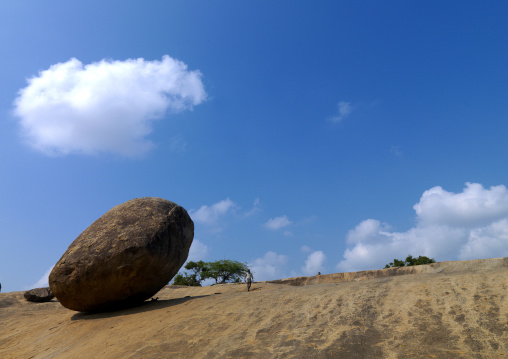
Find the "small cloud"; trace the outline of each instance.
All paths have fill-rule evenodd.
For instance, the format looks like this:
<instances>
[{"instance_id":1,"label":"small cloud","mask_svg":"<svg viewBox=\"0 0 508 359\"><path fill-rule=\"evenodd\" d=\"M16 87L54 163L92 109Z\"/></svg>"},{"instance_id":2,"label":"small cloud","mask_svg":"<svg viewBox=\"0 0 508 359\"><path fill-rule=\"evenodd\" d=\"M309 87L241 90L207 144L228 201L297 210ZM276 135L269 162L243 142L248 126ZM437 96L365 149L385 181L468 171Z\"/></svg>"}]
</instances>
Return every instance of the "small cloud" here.
<instances>
[{"instance_id":1,"label":"small cloud","mask_svg":"<svg viewBox=\"0 0 508 359\"><path fill-rule=\"evenodd\" d=\"M187 261L195 261L204 260L208 254L209 250L208 246L196 239L194 239L190 249Z\"/></svg>"},{"instance_id":2,"label":"small cloud","mask_svg":"<svg viewBox=\"0 0 508 359\"><path fill-rule=\"evenodd\" d=\"M146 137L152 132L152 122L163 117L168 112L175 113L190 109L206 100L206 95L201 79L202 75L199 71L189 71L186 64L165 55L161 61L148 61L141 58L122 61L104 60L85 65L74 57L66 62L54 64L50 68L27 80L28 86L20 90L14 102L14 115L18 118L25 140L31 147L48 155L52 155L112 153L124 156L139 156L154 146Z\"/></svg>"},{"instance_id":3,"label":"small cloud","mask_svg":"<svg viewBox=\"0 0 508 359\"><path fill-rule=\"evenodd\" d=\"M309 246L303 245L305 246L302 246L300 250L304 253L308 253L312 252L312 250Z\"/></svg>"},{"instance_id":4,"label":"small cloud","mask_svg":"<svg viewBox=\"0 0 508 359\"><path fill-rule=\"evenodd\" d=\"M280 279L284 277L283 272L284 268L288 261L288 257L285 255L281 255L269 250L262 258L258 258L248 265L251 269L254 276L255 281L264 281L269 280Z\"/></svg>"},{"instance_id":5,"label":"small cloud","mask_svg":"<svg viewBox=\"0 0 508 359\"><path fill-rule=\"evenodd\" d=\"M293 223L288 219L286 215L283 215L283 216L272 218L267 221L263 226L268 229L273 230L277 230L288 226Z\"/></svg>"},{"instance_id":6,"label":"small cloud","mask_svg":"<svg viewBox=\"0 0 508 359\"><path fill-rule=\"evenodd\" d=\"M187 143L181 135L177 135L179 136L175 136L170 139L170 148L172 152L178 153L182 153L186 151L187 147Z\"/></svg>"},{"instance_id":7,"label":"small cloud","mask_svg":"<svg viewBox=\"0 0 508 359\"><path fill-rule=\"evenodd\" d=\"M305 262L305 266L303 267L302 268L302 272L307 276L315 275L319 272L324 272L324 268L323 264L326 259L326 258L325 254L321 251L316 251L311 253L308 257Z\"/></svg>"},{"instance_id":8,"label":"small cloud","mask_svg":"<svg viewBox=\"0 0 508 359\"><path fill-rule=\"evenodd\" d=\"M350 116L351 112L353 111L353 107L352 107L350 102L348 102L340 101L337 106L338 106L338 115L334 117L331 118L331 121L336 123L340 122L346 118Z\"/></svg>"},{"instance_id":9,"label":"small cloud","mask_svg":"<svg viewBox=\"0 0 508 359\"><path fill-rule=\"evenodd\" d=\"M318 217L315 215L311 215L307 217L306 217L299 221L298 225L301 226L305 226L314 223L318 220Z\"/></svg>"},{"instance_id":10,"label":"small cloud","mask_svg":"<svg viewBox=\"0 0 508 359\"><path fill-rule=\"evenodd\" d=\"M50 267L39 280L29 288L27 288L27 290L37 288L49 287L49 276L54 266Z\"/></svg>"},{"instance_id":11,"label":"small cloud","mask_svg":"<svg viewBox=\"0 0 508 359\"><path fill-rule=\"evenodd\" d=\"M403 154L401 150L400 151L400 146L391 146L390 151L390 153L396 157L401 158Z\"/></svg>"},{"instance_id":12,"label":"small cloud","mask_svg":"<svg viewBox=\"0 0 508 359\"><path fill-rule=\"evenodd\" d=\"M210 206L203 205L197 210L191 210L189 213L193 221L199 222L208 225L217 225L219 218L226 214L235 207L235 203L228 198Z\"/></svg>"},{"instance_id":13,"label":"small cloud","mask_svg":"<svg viewBox=\"0 0 508 359\"><path fill-rule=\"evenodd\" d=\"M257 213L261 210L261 202L259 198L256 198L254 201L252 209L248 211L244 214L245 217L249 217Z\"/></svg>"}]
</instances>

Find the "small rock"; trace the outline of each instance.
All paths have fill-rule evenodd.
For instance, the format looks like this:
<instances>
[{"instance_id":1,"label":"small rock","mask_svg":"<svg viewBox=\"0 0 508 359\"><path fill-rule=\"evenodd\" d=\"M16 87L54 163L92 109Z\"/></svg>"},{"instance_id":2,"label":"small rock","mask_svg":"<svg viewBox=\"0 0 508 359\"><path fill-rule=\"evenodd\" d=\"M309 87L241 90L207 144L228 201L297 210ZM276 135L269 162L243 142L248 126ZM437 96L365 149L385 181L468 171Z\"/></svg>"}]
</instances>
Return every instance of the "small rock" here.
<instances>
[{"instance_id":1,"label":"small rock","mask_svg":"<svg viewBox=\"0 0 508 359\"><path fill-rule=\"evenodd\" d=\"M46 287L42 288L37 288L27 291L24 293L24 297L27 301L36 302L47 302L51 301L54 297L54 295L49 287Z\"/></svg>"}]
</instances>

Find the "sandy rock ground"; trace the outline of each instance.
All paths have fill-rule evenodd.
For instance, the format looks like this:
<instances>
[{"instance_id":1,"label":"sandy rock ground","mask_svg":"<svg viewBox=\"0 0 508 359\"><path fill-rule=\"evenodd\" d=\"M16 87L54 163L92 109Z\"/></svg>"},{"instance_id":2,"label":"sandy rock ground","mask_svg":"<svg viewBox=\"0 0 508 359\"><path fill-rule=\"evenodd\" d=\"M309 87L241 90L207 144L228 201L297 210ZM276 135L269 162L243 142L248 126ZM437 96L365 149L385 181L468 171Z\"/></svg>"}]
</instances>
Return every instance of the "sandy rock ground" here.
<instances>
[{"instance_id":1,"label":"sandy rock ground","mask_svg":"<svg viewBox=\"0 0 508 359\"><path fill-rule=\"evenodd\" d=\"M350 281L328 282L327 276L314 277L305 285L296 286L278 283L254 283L251 292L247 292L245 284L228 284L205 287L165 287L156 295L158 301L148 301L139 307L107 313L87 314L70 311L54 300L48 303L35 303L24 301L23 292L0 293L0 358L363 358L508 358L508 259L478 261L448 262L411 274L386 276L387 270L378 272L379 276L351 276Z\"/></svg>"}]
</instances>

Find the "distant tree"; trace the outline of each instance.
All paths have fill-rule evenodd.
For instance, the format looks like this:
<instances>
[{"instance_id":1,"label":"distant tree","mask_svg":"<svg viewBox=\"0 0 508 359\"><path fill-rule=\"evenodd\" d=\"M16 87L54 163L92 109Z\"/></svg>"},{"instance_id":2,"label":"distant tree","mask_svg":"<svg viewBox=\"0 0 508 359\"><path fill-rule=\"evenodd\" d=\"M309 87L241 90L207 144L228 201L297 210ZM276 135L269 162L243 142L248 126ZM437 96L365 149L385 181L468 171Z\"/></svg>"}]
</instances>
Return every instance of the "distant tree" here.
<instances>
[{"instance_id":1,"label":"distant tree","mask_svg":"<svg viewBox=\"0 0 508 359\"><path fill-rule=\"evenodd\" d=\"M437 262L433 259L429 258L425 256L420 256L416 258L411 255L408 255L404 261L396 259L388 264L386 264L384 268L399 267L410 266L426 264L434 263Z\"/></svg>"},{"instance_id":2,"label":"distant tree","mask_svg":"<svg viewBox=\"0 0 508 359\"><path fill-rule=\"evenodd\" d=\"M386 265L385 268L396 267L402 267L406 265L404 261L396 259L394 259L394 261Z\"/></svg>"},{"instance_id":3,"label":"distant tree","mask_svg":"<svg viewBox=\"0 0 508 359\"><path fill-rule=\"evenodd\" d=\"M429 258L425 256L419 256L418 258L414 258L410 255L409 254L405 261L407 266L419 265L426 264L434 263L437 262L433 259Z\"/></svg>"},{"instance_id":4,"label":"distant tree","mask_svg":"<svg viewBox=\"0 0 508 359\"><path fill-rule=\"evenodd\" d=\"M194 275L196 275L198 281L201 282L203 279L201 274L207 271L207 263L201 260L197 262L191 261L190 261L186 264L184 268L193 272Z\"/></svg>"},{"instance_id":5,"label":"distant tree","mask_svg":"<svg viewBox=\"0 0 508 359\"><path fill-rule=\"evenodd\" d=\"M174 278L173 284L177 285L194 286L201 286L201 282L207 279L211 278L215 280L216 284L231 282L240 282L243 277L245 277L248 267L246 264L231 260L220 260L213 262L205 262L201 260L197 262L190 261L183 267L191 273L183 272L177 274Z\"/></svg>"},{"instance_id":6,"label":"distant tree","mask_svg":"<svg viewBox=\"0 0 508 359\"><path fill-rule=\"evenodd\" d=\"M206 263L206 270L201 273L201 278L205 279L212 278L216 280L216 284L231 282L239 282L241 278L245 277L248 267L245 263L240 262L231 260L217 260L219 261L210 262Z\"/></svg>"},{"instance_id":7,"label":"distant tree","mask_svg":"<svg viewBox=\"0 0 508 359\"><path fill-rule=\"evenodd\" d=\"M179 273L174 277L173 284L177 285L194 286L201 286L201 282L205 279L202 277L202 273L207 270L206 263L201 260L197 262L189 261L184 267L185 269L191 271L191 273L182 272L184 273Z\"/></svg>"},{"instance_id":8,"label":"distant tree","mask_svg":"<svg viewBox=\"0 0 508 359\"><path fill-rule=\"evenodd\" d=\"M188 274L186 273L182 274L178 273L174 278L173 283L174 285L191 286L201 286L200 282L196 279L196 275L194 274Z\"/></svg>"}]
</instances>

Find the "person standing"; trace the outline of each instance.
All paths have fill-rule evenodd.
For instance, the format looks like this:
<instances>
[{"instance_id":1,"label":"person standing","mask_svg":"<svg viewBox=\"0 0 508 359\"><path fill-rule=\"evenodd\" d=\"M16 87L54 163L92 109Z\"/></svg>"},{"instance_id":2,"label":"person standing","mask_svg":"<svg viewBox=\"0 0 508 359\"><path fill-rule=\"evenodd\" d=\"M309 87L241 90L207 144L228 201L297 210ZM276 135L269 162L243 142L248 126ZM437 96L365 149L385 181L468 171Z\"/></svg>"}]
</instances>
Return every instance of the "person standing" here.
<instances>
[{"instance_id":1,"label":"person standing","mask_svg":"<svg viewBox=\"0 0 508 359\"><path fill-rule=\"evenodd\" d=\"M250 291L250 288L253 281L253 276L249 269L247 269L246 279L247 287L248 291Z\"/></svg>"}]
</instances>

